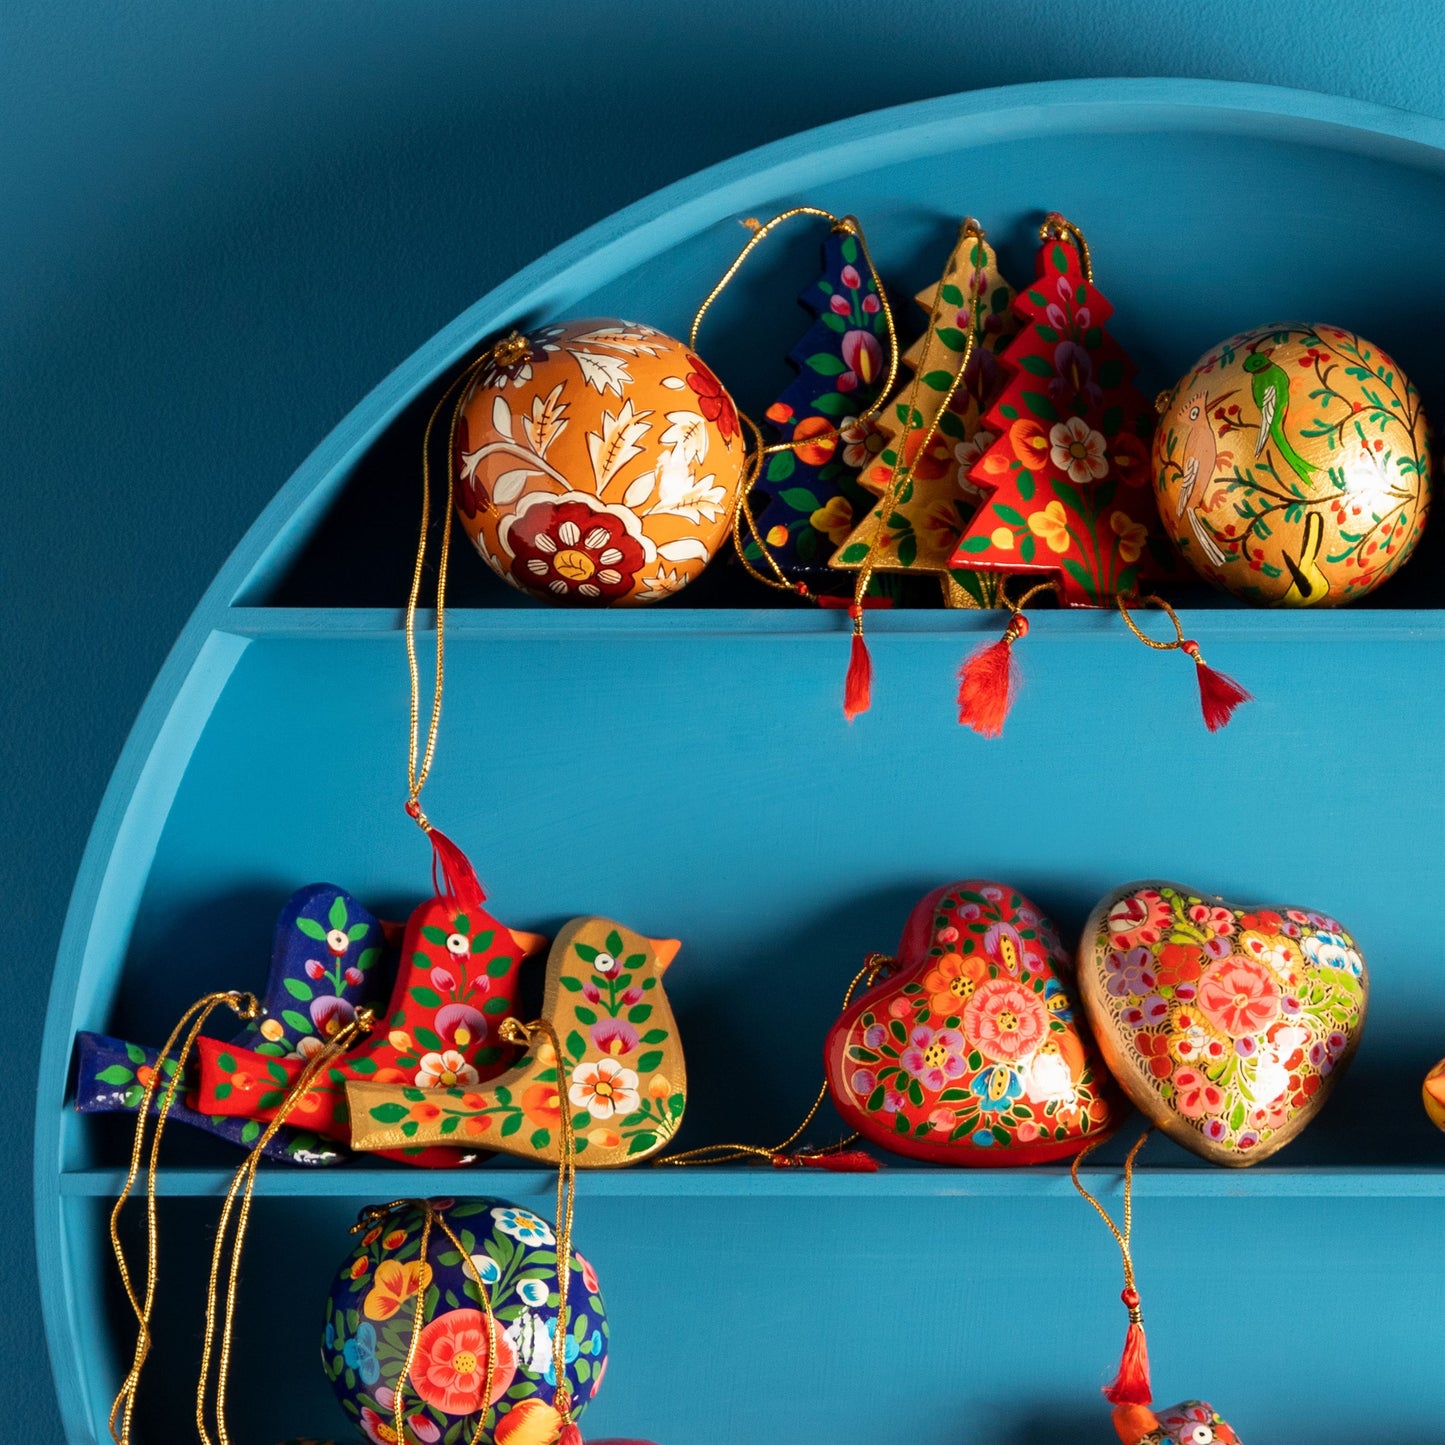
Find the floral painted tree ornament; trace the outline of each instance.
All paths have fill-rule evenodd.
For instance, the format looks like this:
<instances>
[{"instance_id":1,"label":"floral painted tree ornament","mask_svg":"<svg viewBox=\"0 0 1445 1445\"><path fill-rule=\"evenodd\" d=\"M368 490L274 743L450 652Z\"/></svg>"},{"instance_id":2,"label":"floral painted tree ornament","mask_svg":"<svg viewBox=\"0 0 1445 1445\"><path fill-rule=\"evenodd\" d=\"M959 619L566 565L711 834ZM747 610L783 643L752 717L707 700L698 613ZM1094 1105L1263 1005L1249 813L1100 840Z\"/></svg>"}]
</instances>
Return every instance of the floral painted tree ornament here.
<instances>
[{"instance_id":1,"label":"floral painted tree ornament","mask_svg":"<svg viewBox=\"0 0 1445 1445\"><path fill-rule=\"evenodd\" d=\"M1128 1312L1126 1339L1118 1373L1103 1393L1113 1406L1113 1423L1122 1445L1231 1445L1240 1445L1238 1436L1210 1405L1193 1399L1157 1412L1150 1408L1152 1389L1148 1351L1132 1253L1134 1167L1151 1131L1146 1129L1130 1150L1124 1163L1123 1224L1122 1229L1080 1178L1080 1166L1100 1141L1092 1141L1071 1163L1071 1178L1076 1189L1105 1223L1120 1250L1125 1278L1121 1298Z\"/></svg>"},{"instance_id":2,"label":"floral painted tree ornament","mask_svg":"<svg viewBox=\"0 0 1445 1445\"><path fill-rule=\"evenodd\" d=\"M1016 293L999 272L995 255L981 231L963 226L939 282L919 293L916 299L930 315L930 330L904 354L903 361L922 382L922 388L906 387L893 395L880 416L882 449L860 474L861 485L881 497L901 456L910 466L908 478L900 487L885 526L882 505L872 505L832 556L832 567L857 570L872 553L874 571L937 575L949 607L997 606L998 579L992 575L949 566L964 527L976 510L982 495L969 479L969 469L994 439L981 424L1005 377L997 358L1018 329L1012 307ZM970 328L976 342L959 387L946 410L942 399L960 368ZM938 423L926 450L920 447L928 426Z\"/></svg>"},{"instance_id":3,"label":"floral painted tree ornament","mask_svg":"<svg viewBox=\"0 0 1445 1445\"><path fill-rule=\"evenodd\" d=\"M314 884L298 890L281 909L276 925L270 970L257 1012L225 1041L225 1046L248 1049L271 1060L286 1060L297 1068L362 1007L381 1003L396 969L396 951L386 929L354 897L333 884ZM177 1063L159 1050L93 1032L77 1034L76 1108L83 1113L136 1110L157 1069L170 1079ZM168 1117L249 1149L262 1136L262 1122L191 1106L198 1080L189 1076L169 1106ZM266 1145L267 1156L297 1164L331 1164L345 1157L334 1141L310 1128L279 1129Z\"/></svg>"},{"instance_id":4,"label":"floral painted tree ornament","mask_svg":"<svg viewBox=\"0 0 1445 1445\"><path fill-rule=\"evenodd\" d=\"M1037 281L1018 296L1014 309L1021 328L1001 359L1010 377L982 424L993 440L972 467L969 479L987 495L954 551L951 566L1054 578L1065 606L1098 606L1135 593L1142 579L1175 577L1179 565L1162 533L1149 482L1148 454L1154 419L1152 407L1132 383L1134 365L1105 329L1113 308L1093 282L1091 258L1080 230L1056 214L1041 227Z\"/></svg>"},{"instance_id":5,"label":"floral painted tree ornament","mask_svg":"<svg viewBox=\"0 0 1445 1445\"><path fill-rule=\"evenodd\" d=\"M552 945L544 988L543 1014L548 1030L525 1030L528 1052L510 1070L485 1082L470 1080L435 1088L354 1077L347 1086L353 1148L375 1150L448 1142L458 1137L483 1140L500 1152L555 1164L561 1162L563 1106L570 1112L578 1167L613 1167L646 1159L669 1142L682 1120L686 1097L686 1067L677 1028L662 980L680 946L675 940L649 939L607 919L582 918L565 925Z\"/></svg>"},{"instance_id":6,"label":"floral painted tree ornament","mask_svg":"<svg viewBox=\"0 0 1445 1445\"><path fill-rule=\"evenodd\" d=\"M1410 555L1423 530L1429 509L1432 471L1430 430L1417 391L1390 356L1350 331L1327 325L1279 324L1240 333L1208 351L1162 401L1152 457L1161 519L1187 561L1205 578L1252 602L1297 606L1333 606L1365 596L1394 574Z\"/></svg>"},{"instance_id":7,"label":"floral painted tree ornament","mask_svg":"<svg viewBox=\"0 0 1445 1445\"><path fill-rule=\"evenodd\" d=\"M1177 1142L1209 1161L1232 1166L1251 1165L1281 1149L1316 1116L1355 1053L1366 1017L1370 981L1363 956L1351 933L1327 914L1297 907L1237 905L1176 883L1148 880L1114 890L1095 907L1085 926L1079 952L1080 993L1095 1036L1113 1074L1141 1112Z\"/></svg>"},{"instance_id":8,"label":"floral painted tree ornament","mask_svg":"<svg viewBox=\"0 0 1445 1445\"><path fill-rule=\"evenodd\" d=\"M924 423L920 403L930 371L930 350L938 336L941 320L948 303L940 285L911 382L902 403L903 414L910 422L916 417L921 427L914 445L910 434L895 451L878 509L882 518L891 519L899 500L911 484L913 470L920 458L927 458L967 374L977 343L983 301L981 290L970 297L970 321L964 332L963 346L932 411L932 416ZM844 714L850 722L871 706L872 664L864 636L864 603L886 532L876 529L859 566L849 613L852 627L849 665L845 679ZM983 239L984 233L976 220L966 217L960 231L960 247L969 239Z\"/></svg>"},{"instance_id":9,"label":"floral painted tree ornament","mask_svg":"<svg viewBox=\"0 0 1445 1445\"><path fill-rule=\"evenodd\" d=\"M840 1115L865 1138L891 1151L935 1162L990 1167L1060 1161L1113 1132L1125 1109L1077 1009L1071 960L1050 920L1026 897L1006 885L969 879L930 892L911 912L893 966L845 1008L825 1043L825 1074Z\"/></svg>"},{"instance_id":10,"label":"floral painted tree ornament","mask_svg":"<svg viewBox=\"0 0 1445 1445\"><path fill-rule=\"evenodd\" d=\"M338 1271L326 1305L322 1346L323 1367L347 1416L372 1445L403 1440L430 1445L543 1445L577 1436L575 1422L600 1388L607 1366L609 1327L596 1273L556 1223L502 1199L480 1198L456 1200L410 1200L363 1210L353 1233L361 1237Z\"/></svg>"},{"instance_id":11,"label":"floral painted tree ornament","mask_svg":"<svg viewBox=\"0 0 1445 1445\"><path fill-rule=\"evenodd\" d=\"M751 491L753 513L772 558L787 576L824 572L829 555L872 501L858 480L883 443L872 414L887 371L887 327L882 292L864 256L851 217L833 226L824 244L822 276L801 298L801 304L817 318L788 357L798 374L764 414L778 440L792 445L772 452ZM746 540L743 554L756 565L764 564L763 554L756 541Z\"/></svg>"}]
</instances>

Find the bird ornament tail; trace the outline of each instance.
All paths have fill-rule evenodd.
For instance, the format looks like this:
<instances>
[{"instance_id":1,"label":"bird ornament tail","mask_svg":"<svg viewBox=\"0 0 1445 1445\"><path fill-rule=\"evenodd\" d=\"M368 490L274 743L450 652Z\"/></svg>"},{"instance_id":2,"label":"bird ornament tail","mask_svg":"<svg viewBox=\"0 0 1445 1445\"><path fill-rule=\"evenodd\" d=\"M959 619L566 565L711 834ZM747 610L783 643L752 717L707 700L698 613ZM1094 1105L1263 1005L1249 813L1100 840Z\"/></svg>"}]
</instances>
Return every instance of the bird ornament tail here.
<instances>
[{"instance_id":1,"label":"bird ornament tail","mask_svg":"<svg viewBox=\"0 0 1445 1445\"><path fill-rule=\"evenodd\" d=\"M514 1066L489 1081L430 1087L349 1076L346 1086L354 1148L368 1152L465 1141L526 1159L555 1164L562 1160L562 1107L570 1111L578 1167L609 1168L640 1161L662 1149L681 1123L686 1097L685 1064L677 1027L662 979L680 946L677 941L650 939L604 917L582 917L567 924L552 943L545 979L541 1026L530 1029L528 1050Z\"/></svg>"}]
</instances>

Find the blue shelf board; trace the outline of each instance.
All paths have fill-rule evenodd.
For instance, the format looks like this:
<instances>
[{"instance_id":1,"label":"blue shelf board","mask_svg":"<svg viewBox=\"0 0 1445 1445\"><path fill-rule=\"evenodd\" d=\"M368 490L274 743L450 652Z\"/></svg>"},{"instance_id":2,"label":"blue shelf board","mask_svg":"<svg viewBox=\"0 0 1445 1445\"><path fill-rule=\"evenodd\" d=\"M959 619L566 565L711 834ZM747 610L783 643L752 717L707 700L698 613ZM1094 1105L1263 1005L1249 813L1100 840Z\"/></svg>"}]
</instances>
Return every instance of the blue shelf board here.
<instances>
[{"instance_id":1,"label":"blue shelf board","mask_svg":"<svg viewBox=\"0 0 1445 1445\"><path fill-rule=\"evenodd\" d=\"M579 1178L580 1208L592 1199L910 1198L1077 1199L1067 1168L973 1170L885 1167L872 1174L760 1167L665 1167L585 1172ZM1139 1197L1264 1199L1311 1197L1375 1199L1445 1198L1445 1170L1402 1166L1340 1167L1261 1167L1239 1170L1204 1167L1140 1169L1134 1186ZM384 1168L339 1168L290 1172L262 1169L256 1177L257 1197L373 1200L405 1193L544 1199L555 1195L556 1175L552 1170L511 1167L407 1172ZM232 1172L213 1169L169 1169L158 1177L159 1195L204 1198L224 1196ZM59 1176L61 1196L115 1198L124 1184L123 1170L103 1168L68 1171ZM1104 1198L1121 1194L1119 1170L1082 1170L1080 1174L1090 1191Z\"/></svg>"},{"instance_id":2,"label":"blue shelf board","mask_svg":"<svg viewBox=\"0 0 1445 1445\"><path fill-rule=\"evenodd\" d=\"M681 607L584 611L529 607L447 609L446 626L448 638L547 638L586 641L648 637L801 638L847 636L850 624L844 609L803 607L686 609ZM1228 607L1178 608L1187 635L1216 640L1438 642L1445 639L1445 608L1306 610L1266 611ZM402 609L232 608L224 614L217 631L240 638L346 639L400 636L405 628ZM869 611L867 622L869 637L990 638L1002 629L1002 613L943 608ZM1123 621L1113 609L1031 611L1030 649L1062 641L1117 642L1124 636ZM1168 622L1146 608L1138 621L1161 638L1168 636ZM417 634L433 632L434 613L418 612Z\"/></svg>"}]
</instances>

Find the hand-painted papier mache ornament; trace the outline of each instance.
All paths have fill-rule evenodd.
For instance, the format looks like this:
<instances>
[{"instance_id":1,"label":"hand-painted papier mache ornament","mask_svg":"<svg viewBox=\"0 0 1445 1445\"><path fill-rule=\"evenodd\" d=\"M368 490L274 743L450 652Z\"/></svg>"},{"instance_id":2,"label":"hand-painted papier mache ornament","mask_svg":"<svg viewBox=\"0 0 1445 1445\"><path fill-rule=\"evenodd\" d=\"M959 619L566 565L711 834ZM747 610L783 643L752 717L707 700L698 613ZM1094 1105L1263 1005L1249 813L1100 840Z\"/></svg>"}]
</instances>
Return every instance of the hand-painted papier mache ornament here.
<instances>
[{"instance_id":1,"label":"hand-painted papier mache ornament","mask_svg":"<svg viewBox=\"0 0 1445 1445\"><path fill-rule=\"evenodd\" d=\"M1134 364L1105 328L1114 309L1094 284L1089 250L1077 228L1055 214L1042 227L1037 280L1018 295L1014 308L1021 328L1000 359L1009 378L982 422L991 442L970 468L969 480L985 497L954 552L950 566L1053 580L1065 606L1097 606L1135 594L1141 581L1179 576L1180 568L1161 529L1149 481L1149 447L1155 415L1132 381Z\"/></svg>"},{"instance_id":2,"label":"hand-painted papier mache ornament","mask_svg":"<svg viewBox=\"0 0 1445 1445\"><path fill-rule=\"evenodd\" d=\"M871 501L859 482L860 470L872 462L883 442L876 423L864 417L886 383L889 363L885 302L864 256L853 222L837 223L826 238L822 276L801 298L801 304L817 318L788 357L798 374L764 414L780 442L793 442L793 448L772 453L750 493L754 516L773 560L789 576L825 572L828 557ZM744 556L759 564L764 559L756 541L744 543Z\"/></svg>"},{"instance_id":3,"label":"hand-painted papier mache ornament","mask_svg":"<svg viewBox=\"0 0 1445 1445\"><path fill-rule=\"evenodd\" d=\"M662 978L680 946L677 941L650 939L603 918L580 918L560 930L549 955L542 1014L546 1026L525 1031L530 1048L512 1068L493 1078L433 1087L353 1077L347 1086L353 1148L378 1151L462 1139L483 1142L500 1152L552 1163L562 1162L561 1108L570 1113L578 1167L614 1167L646 1159L669 1142L681 1122L686 1100L686 1070L680 1039Z\"/></svg>"},{"instance_id":4,"label":"hand-painted papier mache ornament","mask_svg":"<svg viewBox=\"0 0 1445 1445\"><path fill-rule=\"evenodd\" d=\"M481 555L503 581L546 600L580 605L639 604L665 597L694 580L727 536L744 473L744 448L735 404L712 371L689 348L649 326L617 320L591 319L546 325L526 335L514 334L495 344L464 386L454 428L453 459L457 514Z\"/></svg>"},{"instance_id":5,"label":"hand-painted papier mache ornament","mask_svg":"<svg viewBox=\"0 0 1445 1445\"><path fill-rule=\"evenodd\" d=\"M1349 331L1328 325L1280 324L1240 333L1208 351L1162 402L1152 457L1160 516L1182 553L1201 575L1248 601L1298 606L1337 605L1364 596L1390 577L1408 558L1426 525L1431 489L1430 431L1416 390L1390 356Z\"/></svg>"},{"instance_id":6,"label":"hand-painted papier mache ornament","mask_svg":"<svg viewBox=\"0 0 1445 1445\"><path fill-rule=\"evenodd\" d=\"M314 884L298 890L281 909L276 926L271 965L258 1014L215 1048L245 1051L286 1074L299 1067L364 1006L380 1004L396 972L395 940L388 940L388 930L346 891L330 884ZM82 1112L135 1111L161 1058L157 1049L89 1032L77 1034L78 1063L75 1106ZM188 1094L173 1099L167 1116L248 1148L262 1136L264 1126L255 1118L210 1107L195 1091L198 1080L187 1078ZM265 1156L296 1164L330 1164L346 1156L344 1148L312 1128L284 1125L264 1147ZM166 1079L174 1075L176 1064L171 1056L161 1066ZM159 1090L151 1110L159 1108Z\"/></svg>"},{"instance_id":7,"label":"hand-painted papier mache ornament","mask_svg":"<svg viewBox=\"0 0 1445 1445\"><path fill-rule=\"evenodd\" d=\"M969 468L994 439L981 425L1005 378L997 358L1019 328L1012 309L1015 292L999 272L995 254L980 231L964 226L939 281L915 298L930 316L930 329L901 358L912 375L893 393L878 422L883 448L860 475L861 485L878 498L885 493L901 456L911 469L885 521L881 505L875 501L832 556L833 568L858 570L872 553L873 570L938 576L947 606L962 607L996 606L998 580L988 574L949 567L964 526L972 519L982 496L969 480ZM946 408L943 401L962 360L970 327L976 340L962 383ZM936 432L924 450L925 433L936 419Z\"/></svg>"},{"instance_id":8,"label":"hand-painted papier mache ornament","mask_svg":"<svg viewBox=\"0 0 1445 1445\"><path fill-rule=\"evenodd\" d=\"M294 1105L290 1116L328 1137L350 1144L352 1127L345 1096L346 1080L369 1079L435 1092L453 1085L469 1086L503 1071L514 1053L500 1038L502 1021L514 1015L520 962L546 945L544 937L509 928L485 909L479 888L473 897L437 896L417 907L408 923L388 1012L373 1034L314 1083ZM271 1119L296 1080L304 1059L271 1057L256 1050L199 1039L198 1104L203 1111L259 1122ZM451 1167L475 1159L479 1140L472 1131L462 1131L451 1145L424 1148L409 1140L398 1140L390 1158L430 1167Z\"/></svg>"},{"instance_id":9,"label":"hand-painted papier mache ornament","mask_svg":"<svg viewBox=\"0 0 1445 1445\"><path fill-rule=\"evenodd\" d=\"M1191 1400L1157 1411L1143 1405L1116 1407L1113 1418L1116 1431L1124 1445L1241 1445L1240 1438L1209 1403Z\"/></svg>"},{"instance_id":10,"label":"hand-painted papier mache ornament","mask_svg":"<svg viewBox=\"0 0 1445 1445\"><path fill-rule=\"evenodd\" d=\"M1116 889L1095 907L1085 927L1079 953L1079 985L1085 1011L1109 1067L1139 1110L1176 1141L1212 1162L1242 1167L1267 1157L1288 1142L1317 1114L1352 1057L1365 1022L1369 983L1365 961L1353 937L1332 917L1310 910L1280 906L1239 906L1175 883L1149 880Z\"/></svg>"},{"instance_id":11,"label":"hand-painted papier mache ornament","mask_svg":"<svg viewBox=\"0 0 1445 1445\"><path fill-rule=\"evenodd\" d=\"M552 1445L561 1426L554 1405L559 1304L558 1238L550 1221L502 1199L407 1201L362 1211L359 1240L338 1271L326 1305L322 1360L343 1409L371 1445L400 1440L395 1423L399 1412L406 1440L428 1445ZM606 1371L609 1329L597 1277L586 1258L572 1251L566 1293L563 1384L575 1417L595 1397ZM563 1438L580 1440L573 1425Z\"/></svg>"},{"instance_id":12,"label":"hand-painted papier mache ornament","mask_svg":"<svg viewBox=\"0 0 1445 1445\"><path fill-rule=\"evenodd\" d=\"M868 1139L895 1152L938 1162L994 1167L1062 1160L1111 1133L1127 1107L1102 1064L1076 1006L1072 962L1049 919L1027 898L1005 885L969 879L934 891L918 903L908 920L893 969L855 1000L830 1030L825 1048L825 1073L835 1105L846 1121Z\"/></svg>"}]
</instances>

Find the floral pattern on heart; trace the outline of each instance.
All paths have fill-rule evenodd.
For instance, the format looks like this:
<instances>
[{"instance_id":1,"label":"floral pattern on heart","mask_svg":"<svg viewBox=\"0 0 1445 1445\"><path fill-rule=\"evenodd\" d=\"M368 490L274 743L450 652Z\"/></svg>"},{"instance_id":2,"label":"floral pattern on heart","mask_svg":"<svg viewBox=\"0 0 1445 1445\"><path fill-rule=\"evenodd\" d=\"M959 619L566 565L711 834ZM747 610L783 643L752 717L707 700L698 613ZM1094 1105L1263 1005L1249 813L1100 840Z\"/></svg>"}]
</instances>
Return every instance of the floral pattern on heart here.
<instances>
[{"instance_id":1,"label":"floral pattern on heart","mask_svg":"<svg viewBox=\"0 0 1445 1445\"><path fill-rule=\"evenodd\" d=\"M1218 1162L1247 1165L1279 1148L1316 1112L1358 1040L1366 1006L1369 978L1354 937L1328 915L1296 908L1237 908L1175 884L1149 882L1118 890L1097 906L1085 930L1079 969L1084 1004L1109 1064L1136 1104L1177 1141Z\"/></svg>"},{"instance_id":2,"label":"floral pattern on heart","mask_svg":"<svg viewBox=\"0 0 1445 1445\"><path fill-rule=\"evenodd\" d=\"M1076 1008L1070 959L1049 919L1023 895L1005 885L974 880L938 889L916 905L905 929L896 967L850 1006L830 1031L826 1051L827 1076L834 1101L847 1121L872 1141L901 1154L948 1163L1001 1166L1065 1159L1117 1126L1125 1107L1098 1057Z\"/></svg>"}]
</instances>

